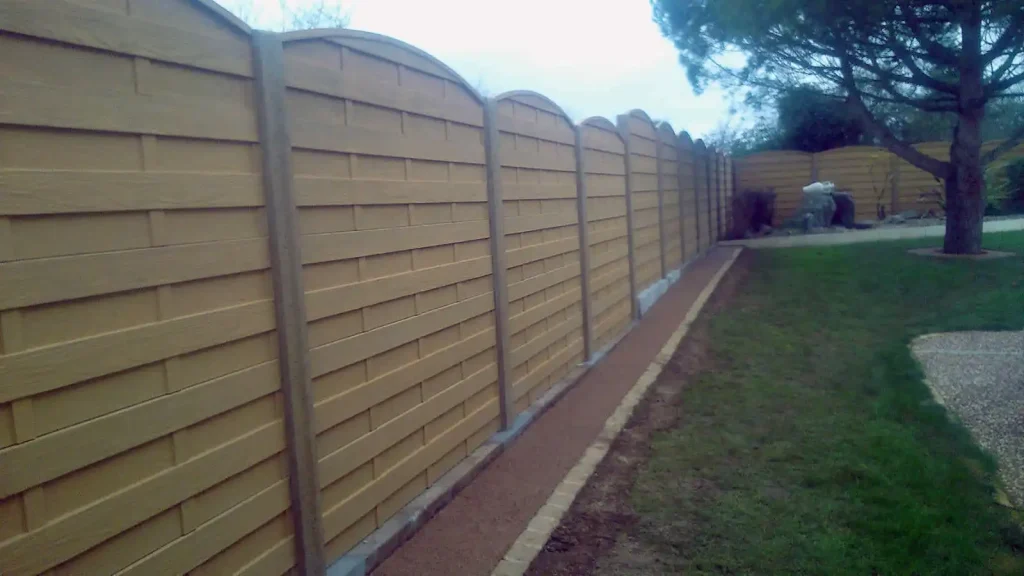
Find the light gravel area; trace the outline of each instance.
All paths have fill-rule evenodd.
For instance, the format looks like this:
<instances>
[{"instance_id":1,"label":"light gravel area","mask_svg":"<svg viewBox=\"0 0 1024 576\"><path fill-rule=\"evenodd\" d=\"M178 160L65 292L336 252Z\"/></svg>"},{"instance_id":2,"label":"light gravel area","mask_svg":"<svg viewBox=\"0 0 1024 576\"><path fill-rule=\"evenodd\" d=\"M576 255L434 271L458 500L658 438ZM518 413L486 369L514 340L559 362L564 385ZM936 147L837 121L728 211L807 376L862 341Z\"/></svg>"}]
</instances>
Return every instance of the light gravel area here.
<instances>
[{"instance_id":1,"label":"light gravel area","mask_svg":"<svg viewBox=\"0 0 1024 576\"><path fill-rule=\"evenodd\" d=\"M963 332L927 335L917 339L911 344L912 352L924 368L927 383L937 400L960 419L982 446L997 458L1002 479L1009 496L1017 508L1024 508L1024 332Z\"/></svg>"}]
</instances>

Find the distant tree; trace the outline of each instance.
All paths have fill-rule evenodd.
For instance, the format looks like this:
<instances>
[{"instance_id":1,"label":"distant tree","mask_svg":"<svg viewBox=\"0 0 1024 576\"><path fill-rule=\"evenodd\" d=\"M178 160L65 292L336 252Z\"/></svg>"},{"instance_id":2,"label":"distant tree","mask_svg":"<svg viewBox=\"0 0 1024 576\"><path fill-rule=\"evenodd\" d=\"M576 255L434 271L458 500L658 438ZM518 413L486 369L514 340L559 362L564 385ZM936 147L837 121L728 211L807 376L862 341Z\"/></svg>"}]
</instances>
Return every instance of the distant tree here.
<instances>
[{"instance_id":1,"label":"distant tree","mask_svg":"<svg viewBox=\"0 0 1024 576\"><path fill-rule=\"evenodd\" d=\"M950 138L957 121L957 113L935 113L900 105L888 104L874 106L876 116L883 119L897 137L911 143L946 140ZM986 142L1011 138L1015 127L1024 125L1024 101L1018 98L995 100L988 104L981 126L982 141Z\"/></svg>"},{"instance_id":2,"label":"distant tree","mask_svg":"<svg viewBox=\"0 0 1024 576\"><path fill-rule=\"evenodd\" d=\"M339 0L278 0L278 14L270 15L256 5L255 0L236 0L227 5L238 17L254 28L263 28L272 29L280 32L326 28L345 28L349 22L349 15Z\"/></svg>"},{"instance_id":3,"label":"distant tree","mask_svg":"<svg viewBox=\"0 0 1024 576\"><path fill-rule=\"evenodd\" d=\"M320 0L302 3L301 5L283 0L279 0L282 13L285 19L284 28L288 30L303 30L323 28L345 28L349 22L349 15L343 8L340 2L328 0Z\"/></svg>"},{"instance_id":4,"label":"distant tree","mask_svg":"<svg viewBox=\"0 0 1024 576\"><path fill-rule=\"evenodd\" d=\"M1011 127L1005 142L982 155L982 126L987 110L995 102L1021 96L1018 85L1024 78L1024 0L651 0L663 32L674 41L693 84L699 90L709 81L755 88L773 93L801 85L813 86L824 96L843 100L877 141L913 165L945 181L947 216L944 250L949 253L977 253L981 251L985 167L1024 139L1024 123ZM881 115L886 105L897 105L927 113L954 116L949 162L923 154L897 135Z\"/></svg>"},{"instance_id":5,"label":"distant tree","mask_svg":"<svg viewBox=\"0 0 1024 576\"><path fill-rule=\"evenodd\" d=\"M753 127L743 128L734 126L728 122L721 123L701 138L707 145L726 152L734 156L742 156L763 151L783 149L777 123L772 119L761 118Z\"/></svg>"},{"instance_id":6,"label":"distant tree","mask_svg":"<svg viewBox=\"0 0 1024 576\"><path fill-rule=\"evenodd\" d=\"M823 95L814 88L801 86L782 92L776 102L780 143L783 148L814 153L844 146L862 144L864 130L861 123L842 102Z\"/></svg>"},{"instance_id":7,"label":"distant tree","mask_svg":"<svg viewBox=\"0 0 1024 576\"><path fill-rule=\"evenodd\" d=\"M727 150L736 156L767 150L798 150L813 153L844 146L860 144L864 138L863 128L857 118L852 116L842 102L823 96L813 88L803 86L783 91L748 111L756 114L758 119L753 126L745 129L735 127L729 123L720 124L716 129L705 137L705 142L718 148Z\"/></svg>"}]
</instances>

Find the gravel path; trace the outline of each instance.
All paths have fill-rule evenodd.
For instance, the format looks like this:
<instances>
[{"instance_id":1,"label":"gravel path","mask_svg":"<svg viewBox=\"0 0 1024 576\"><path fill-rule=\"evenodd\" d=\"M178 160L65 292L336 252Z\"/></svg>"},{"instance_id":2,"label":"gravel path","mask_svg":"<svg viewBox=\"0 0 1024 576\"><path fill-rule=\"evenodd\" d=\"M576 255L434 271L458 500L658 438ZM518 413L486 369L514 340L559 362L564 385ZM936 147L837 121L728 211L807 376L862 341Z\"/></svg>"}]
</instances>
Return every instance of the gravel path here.
<instances>
[{"instance_id":1,"label":"gravel path","mask_svg":"<svg viewBox=\"0 0 1024 576\"><path fill-rule=\"evenodd\" d=\"M914 354L924 368L928 384L937 400L958 416L984 448L997 457L1002 478L1009 496L1016 506L1024 509L1024 332L963 332L928 335L918 338L911 345Z\"/></svg>"}]
</instances>

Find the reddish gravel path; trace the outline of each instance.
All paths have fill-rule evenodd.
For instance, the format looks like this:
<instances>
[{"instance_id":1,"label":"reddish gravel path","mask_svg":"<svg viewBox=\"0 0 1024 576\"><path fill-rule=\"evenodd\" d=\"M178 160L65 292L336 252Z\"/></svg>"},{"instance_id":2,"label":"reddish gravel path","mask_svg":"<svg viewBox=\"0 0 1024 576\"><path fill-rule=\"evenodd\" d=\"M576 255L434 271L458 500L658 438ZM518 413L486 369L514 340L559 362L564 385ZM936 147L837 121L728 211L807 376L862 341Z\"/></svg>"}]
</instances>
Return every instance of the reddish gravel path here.
<instances>
[{"instance_id":1,"label":"reddish gravel path","mask_svg":"<svg viewBox=\"0 0 1024 576\"><path fill-rule=\"evenodd\" d=\"M445 508L373 572L373 576L488 576L554 489L601 430L606 420L678 326L699 294L728 259L734 249L720 247L714 249L704 258L692 264L683 276L604 360L587 373L581 381L532 425Z\"/></svg>"}]
</instances>

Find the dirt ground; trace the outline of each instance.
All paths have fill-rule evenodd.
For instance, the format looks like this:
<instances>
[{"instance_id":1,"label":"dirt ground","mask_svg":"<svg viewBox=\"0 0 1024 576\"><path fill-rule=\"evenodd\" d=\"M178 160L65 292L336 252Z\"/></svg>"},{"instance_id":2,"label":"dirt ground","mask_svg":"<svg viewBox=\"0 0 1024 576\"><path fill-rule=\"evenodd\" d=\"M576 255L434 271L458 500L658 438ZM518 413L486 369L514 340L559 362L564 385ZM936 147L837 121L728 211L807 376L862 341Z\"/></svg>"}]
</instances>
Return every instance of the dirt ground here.
<instances>
[{"instance_id":1,"label":"dirt ground","mask_svg":"<svg viewBox=\"0 0 1024 576\"><path fill-rule=\"evenodd\" d=\"M638 472L650 455L650 439L655 432L672 428L679 416L678 403L682 389L692 377L711 367L708 352L708 319L730 301L747 273L753 253L747 251L742 254L722 281L677 351L654 384L609 452L528 570L530 576L580 576L598 574L644 573L657 572L655 567L646 565L649 559L628 540L628 533L638 520L630 501L630 493Z\"/></svg>"}]
</instances>

